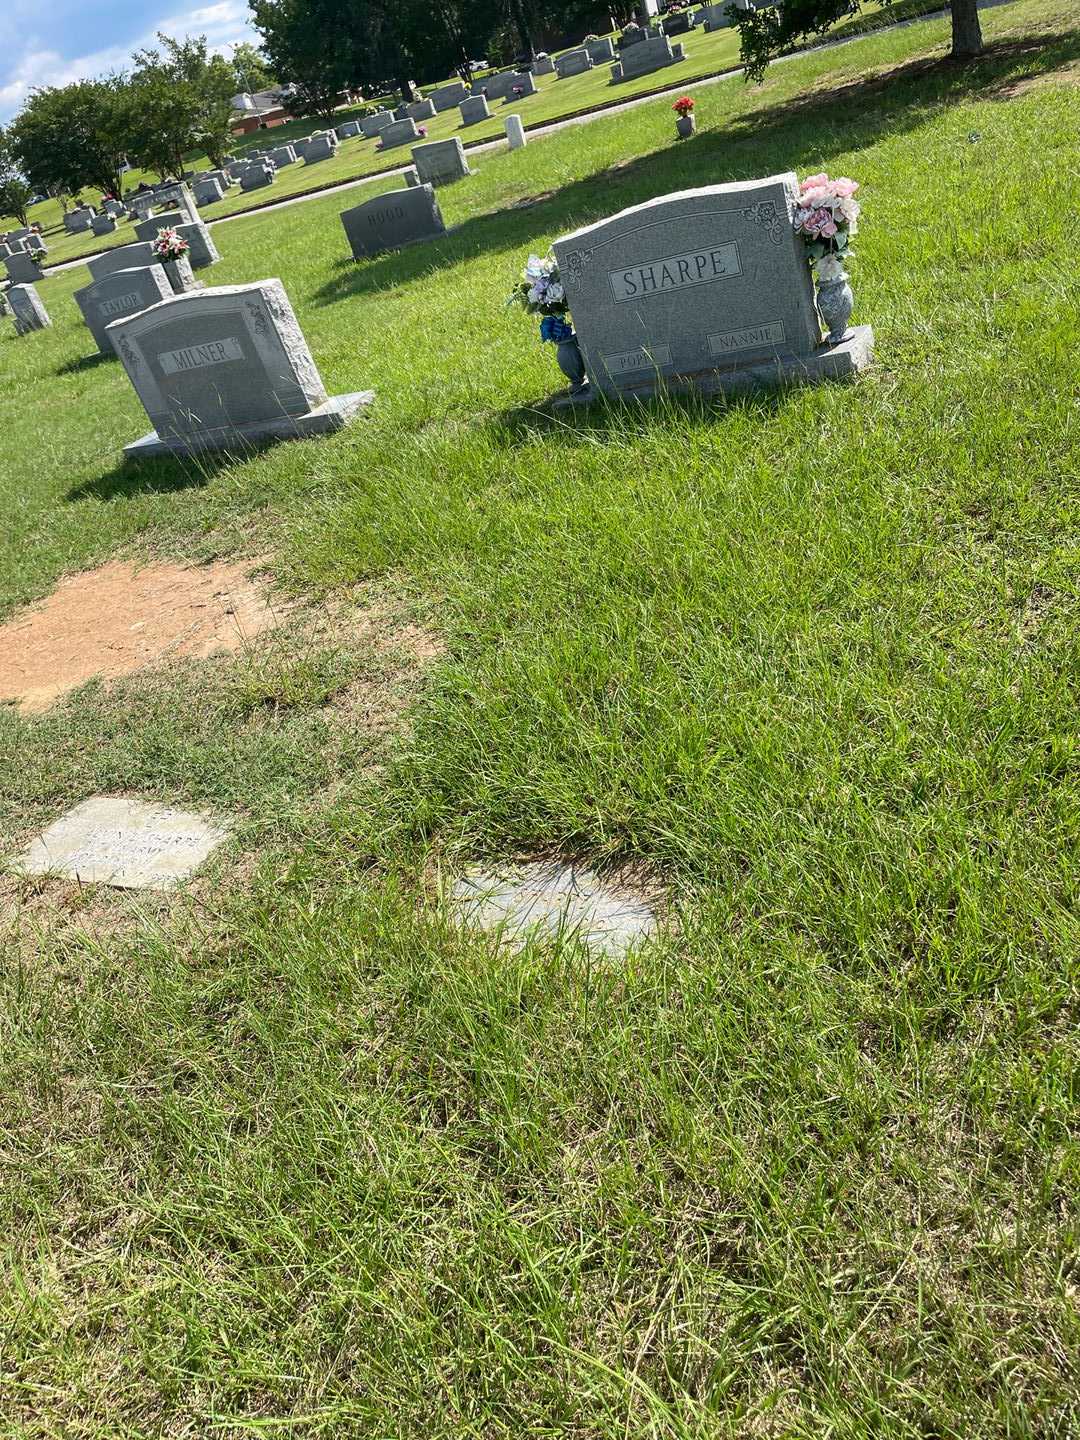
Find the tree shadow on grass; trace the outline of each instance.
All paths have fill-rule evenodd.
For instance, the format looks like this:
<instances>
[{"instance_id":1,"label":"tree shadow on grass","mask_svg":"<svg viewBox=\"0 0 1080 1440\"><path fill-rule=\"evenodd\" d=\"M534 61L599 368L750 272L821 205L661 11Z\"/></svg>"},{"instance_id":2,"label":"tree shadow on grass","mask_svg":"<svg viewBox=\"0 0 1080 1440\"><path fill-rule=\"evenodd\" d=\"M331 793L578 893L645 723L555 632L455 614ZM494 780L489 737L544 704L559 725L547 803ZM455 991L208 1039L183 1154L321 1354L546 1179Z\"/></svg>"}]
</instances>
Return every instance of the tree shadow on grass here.
<instances>
[{"instance_id":1,"label":"tree shadow on grass","mask_svg":"<svg viewBox=\"0 0 1080 1440\"><path fill-rule=\"evenodd\" d=\"M409 284L487 252L546 248L550 239L657 196L707 183L724 183L818 166L825 151L866 149L882 138L916 130L946 106L971 99L1000 97L1003 85L1055 71L1080 56L1080 31L1028 36L991 43L977 60L961 64L948 59L919 58L837 87L823 80L820 89L733 117L722 129L703 129L690 139L652 153L620 162L606 170L504 209L470 218L442 237L367 261L343 261L334 276L311 296L314 303L324 305Z\"/></svg>"}]
</instances>

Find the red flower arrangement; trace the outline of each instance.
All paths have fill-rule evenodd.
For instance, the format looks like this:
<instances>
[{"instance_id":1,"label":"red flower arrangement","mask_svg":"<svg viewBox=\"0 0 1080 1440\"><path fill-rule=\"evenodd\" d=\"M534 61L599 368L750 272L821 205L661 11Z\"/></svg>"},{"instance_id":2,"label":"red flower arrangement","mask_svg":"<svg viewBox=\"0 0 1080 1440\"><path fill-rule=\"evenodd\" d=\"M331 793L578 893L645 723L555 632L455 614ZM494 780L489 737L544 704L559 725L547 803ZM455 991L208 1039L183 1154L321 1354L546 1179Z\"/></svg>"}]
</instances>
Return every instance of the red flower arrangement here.
<instances>
[{"instance_id":1,"label":"red flower arrangement","mask_svg":"<svg viewBox=\"0 0 1080 1440\"><path fill-rule=\"evenodd\" d=\"M683 118L689 115L695 107L695 100L689 96L683 96L676 101L672 108L679 117Z\"/></svg>"}]
</instances>

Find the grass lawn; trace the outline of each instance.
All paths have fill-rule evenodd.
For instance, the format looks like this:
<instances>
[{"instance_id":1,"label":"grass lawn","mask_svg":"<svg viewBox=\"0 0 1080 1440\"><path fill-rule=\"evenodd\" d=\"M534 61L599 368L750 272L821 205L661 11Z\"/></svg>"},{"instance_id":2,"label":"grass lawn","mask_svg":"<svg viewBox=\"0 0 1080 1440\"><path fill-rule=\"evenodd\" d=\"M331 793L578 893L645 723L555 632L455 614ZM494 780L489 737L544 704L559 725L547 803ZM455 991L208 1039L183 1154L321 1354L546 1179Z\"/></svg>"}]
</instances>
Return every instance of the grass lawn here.
<instances>
[{"instance_id":1,"label":"grass lawn","mask_svg":"<svg viewBox=\"0 0 1080 1440\"><path fill-rule=\"evenodd\" d=\"M373 417L340 435L222 464L119 463L147 421L117 362L95 362L71 297L81 272L41 282L54 329L0 343L0 616L104 558L252 556L297 606L281 630L241 658L177 665L77 695L37 720L0 709L0 855L89 794L130 793L233 813L237 833L190 892L172 901L0 879L0 1417L0 1432L28 1440L134 1437L811 1437L1067 1437L1080 1424L1077 1111L1078 773L1075 158L1080 137L1080 34L1070 0L1019 0L984 14L989 53L962 70L942 62L949 26L939 20L775 67L761 90L726 84L700 92L697 137L677 145L665 100L494 156L440 198L454 233L438 243L353 265L332 198L220 227L214 284L282 277L330 390L376 389ZM565 230L667 190L791 169L853 174L863 185L854 318L875 325L879 363L862 382L711 405L604 406L554 421L535 407L561 379L532 322L502 308L522 258ZM623 962L591 960L570 942L513 953L449 923L436 883L470 857L556 850L639 866L666 893L666 937ZM401 657L409 627L431 638L423 667Z\"/></svg>"},{"instance_id":2,"label":"grass lawn","mask_svg":"<svg viewBox=\"0 0 1080 1440\"><path fill-rule=\"evenodd\" d=\"M577 112L625 100L661 87L692 82L696 78L734 68L738 62L738 33L730 29L707 34L694 32L686 38L686 63L617 85L611 84L609 65L560 81L554 75L537 78L538 95L508 103L493 101L491 120L463 128L456 107L426 123L429 141L460 136L467 144L504 135L506 114L519 113L527 126L554 121ZM244 193L234 186L221 202L202 208L202 215L211 220L363 176L396 169L411 162L409 145L381 153L374 141L357 137L341 143L337 157L308 166L301 161L280 171L272 189ZM51 260L56 263L135 241L133 224L123 221L113 236L65 235L58 201L48 200L32 210L30 219L40 221L47 232ZM267 148L310 133L322 123L310 117L240 139L234 147L236 154L255 148ZM851 32L880 12L880 7L869 5L861 21L835 27L837 37ZM206 168L210 162L203 155L191 159L192 170ZM343 123L358 111L340 110L337 123ZM134 173L127 178L132 188L142 176Z\"/></svg>"}]
</instances>

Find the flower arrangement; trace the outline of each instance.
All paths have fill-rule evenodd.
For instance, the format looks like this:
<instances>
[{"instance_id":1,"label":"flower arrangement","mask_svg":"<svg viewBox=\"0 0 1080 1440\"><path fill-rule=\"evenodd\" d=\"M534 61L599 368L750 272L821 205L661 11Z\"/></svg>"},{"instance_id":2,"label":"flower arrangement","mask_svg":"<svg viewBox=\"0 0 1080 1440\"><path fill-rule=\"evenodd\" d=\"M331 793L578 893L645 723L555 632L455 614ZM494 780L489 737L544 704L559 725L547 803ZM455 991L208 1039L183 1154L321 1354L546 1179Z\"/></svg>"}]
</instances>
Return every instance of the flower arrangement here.
<instances>
[{"instance_id":1,"label":"flower arrangement","mask_svg":"<svg viewBox=\"0 0 1080 1440\"><path fill-rule=\"evenodd\" d=\"M189 243L184 237L180 236L175 228L168 227L160 230L152 243L152 252L159 262L174 262L184 258L189 250Z\"/></svg>"},{"instance_id":2,"label":"flower arrangement","mask_svg":"<svg viewBox=\"0 0 1080 1440\"><path fill-rule=\"evenodd\" d=\"M557 262L553 256L542 258L531 255L523 271L521 279L508 299L508 305L518 305L528 313L541 316L541 340L558 343L569 338L573 333L572 326L564 319L569 309Z\"/></svg>"},{"instance_id":3,"label":"flower arrangement","mask_svg":"<svg viewBox=\"0 0 1080 1440\"><path fill-rule=\"evenodd\" d=\"M426 138L428 132L426 126L420 124L417 129L419 136Z\"/></svg>"},{"instance_id":4,"label":"flower arrangement","mask_svg":"<svg viewBox=\"0 0 1080 1440\"><path fill-rule=\"evenodd\" d=\"M688 116L693 112L696 102L691 96L682 96L673 104L672 108L680 118L684 118Z\"/></svg>"},{"instance_id":5,"label":"flower arrangement","mask_svg":"<svg viewBox=\"0 0 1080 1440\"><path fill-rule=\"evenodd\" d=\"M804 240L809 261L816 268L819 280L827 282L839 279L843 273L843 262L849 252L850 238L857 233L860 205L854 197L859 188L858 183L846 177L830 178L826 172L809 177L801 183L798 206L793 217L794 230Z\"/></svg>"},{"instance_id":6,"label":"flower arrangement","mask_svg":"<svg viewBox=\"0 0 1080 1440\"><path fill-rule=\"evenodd\" d=\"M512 90L512 92L515 98L520 98L524 93L524 85L515 85Z\"/></svg>"}]
</instances>

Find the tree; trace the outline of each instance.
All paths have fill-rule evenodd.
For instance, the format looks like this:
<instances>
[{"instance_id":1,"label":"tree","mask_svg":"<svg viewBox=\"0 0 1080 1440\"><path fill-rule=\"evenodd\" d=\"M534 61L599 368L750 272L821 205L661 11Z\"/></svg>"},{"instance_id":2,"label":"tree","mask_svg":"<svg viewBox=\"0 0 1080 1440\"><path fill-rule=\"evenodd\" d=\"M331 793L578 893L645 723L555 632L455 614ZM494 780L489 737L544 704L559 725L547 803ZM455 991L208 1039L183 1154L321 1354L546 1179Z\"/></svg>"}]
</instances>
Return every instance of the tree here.
<instances>
[{"instance_id":1,"label":"tree","mask_svg":"<svg viewBox=\"0 0 1080 1440\"><path fill-rule=\"evenodd\" d=\"M772 58L779 52L805 36L825 34L837 21L859 13L863 0L786 0L781 8L732 11L740 32L742 61L748 78L760 80ZM952 57L958 60L967 60L981 53L983 44L976 0L951 0L952 28ZM887 6L892 0L882 0Z\"/></svg>"},{"instance_id":2,"label":"tree","mask_svg":"<svg viewBox=\"0 0 1080 1440\"><path fill-rule=\"evenodd\" d=\"M12 151L8 134L0 127L0 215L8 215L16 217L23 228L28 224L27 210L33 191L20 172L14 155Z\"/></svg>"},{"instance_id":3,"label":"tree","mask_svg":"<svg viewBox=\"0 0 1080 1440\"><path fill-rule=\"evenodd\" d=\"M130 128L130 152L133 160L158 174L161 178L182 176L185 156L196 146L204 115L203 101L197 91L167 54L147 50L134 54L135 67L131 79Z\"/></svg>"},{"instance_id":4,"label":"tree","mask_svg":"<svg viewBox=\"0 0 1080 1440\"><path fill-rule=\"evenodd\" d=\"M255 24L263 38L265 52L274 71L280 79L295 88L290 107L297 115L315 115L331 123L341 91L350 87L354 77L349 25L352 7L349 3L338 4L333 0L253 0L252 8Z\"/></svg>"},{"instance_id":5,"label":"tree","mask_svg":"<svg viewBox=\"0 0 1080 1440\"><path fill-rule=\"evenodd\" d=\"M233 52L229 62L235 78L234 82L233 93L255 92L276 86L276 77L268 65L265 55L250 42L242 42L233 46Z\"/></svg>"},{"instance_id":6,"label":"tree","mask_svg":"<svg viewBox=\"0 0 1080 1440\"><path fill-rule=\"evenodd\" d=\"M23 176L37 189L75 194L85 185L94 185L104 193L120 194L121 169L126 156L130 126L130 89L124 76L113 75L103 79L77 82L63 87L49 87L33 90L9 131L10 148Z\"/></svg>"},{"instance_id":7,"label":"tree","mask_svg":"<svg viewBox=\"0 0 1080 1440\"><path fill-rule=\"evenodd\" d=\"M238 92L234 66L222 57L209 52L205 35L180 42L159 32L157 37L162 49L136 52L133 58L136 67L132 77L134 86L148 85L151 94L139 96L139 115L144 118L158 114L158 101L171 86L176 114L166 146L171 153L181 144L179 162L172 156L169 167L179 176L185 153L196 147L204 150L214 166L220 166L230 148L233 96ZM140 132L140 146L145 145L147 137ZM163 147L158 158L167 158ZM161 170L155 159L152 167Z\"/></svg>"}]
</instances>

